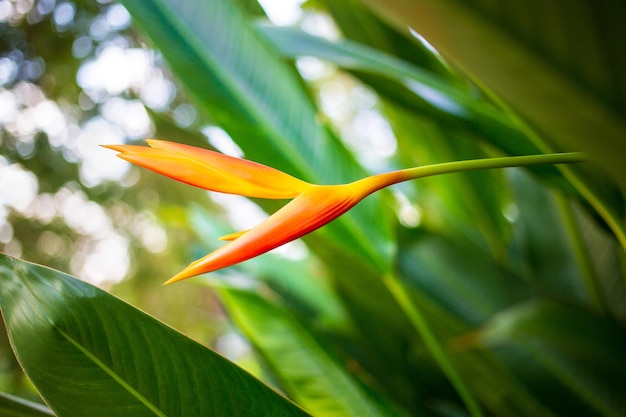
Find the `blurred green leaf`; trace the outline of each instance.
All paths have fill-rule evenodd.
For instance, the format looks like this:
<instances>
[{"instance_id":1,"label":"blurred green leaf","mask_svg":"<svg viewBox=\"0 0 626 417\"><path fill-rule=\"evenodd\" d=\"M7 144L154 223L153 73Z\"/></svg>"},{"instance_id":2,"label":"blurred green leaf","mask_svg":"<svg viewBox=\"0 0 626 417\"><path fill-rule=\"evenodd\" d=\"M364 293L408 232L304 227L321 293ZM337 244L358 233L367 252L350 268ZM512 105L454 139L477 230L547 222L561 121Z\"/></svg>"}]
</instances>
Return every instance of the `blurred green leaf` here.
<instances>
[{"instance_id":1,"label":"blurred green leaf","mask_svg":"<svg viewBox=\"0 0 626 417\"><path fill-rule=\"evenodd\" d=\"M530 352L531 357L543 364L563 383L602 415L620 417L626 410L626 400L623 395L623 388L626 383L626 364L623 359L626 351L626 337L621 327L611 320L598 317L567 305L541 300L534 300L511 308L496 315L477 333L478 340L485 345L492 346L515 344Z\"/></svg>"},{"instance_id":2,"label":"blurred green leaf","mask_svg":"<svg viewBox=\"0 0 626 417\"><path fill-rule=\"evenodd\" d=\"M398 258L398 266L411 285L418 288L447 311L451 313L468 325L479 325L494 314L529 298L532 294L528 287L522 280L497 264L483 252L470 245L466 245L435 235L425 234L404 244Z\"/></svg>"},{"instance_id":3,"label":"blurred green leaf","mask_svg":"<svg viewBox=\"0 0 626 417\"><path fill-rule=\"evenodd\" d=\"M457 369L466 380L474 395L478 397L485 408L494 415L526 417L531 416L544 417L553 415L552 411L529 391L492 353L486 350L467 349L466 335L472 335L472 326L467 323L475 319L468 314L457 314L460 309L437 296L430 296L428 283L420 282L419 271L409 270L404 272L404 283L413 302L419 306L439 340L443 341L450 357ZM410 358L416 370L415 379L425 378L427 392L435 388L441 390L441 381L431 373L432 360L421 345L421 341L414 341ZM494 285L486 280L486 293L490 294L490 287ZM479 277L473 277L474 285L480 285ZM441 393L436 391L428 396L440 397ZM475 318L476 312L471 313Z\"/></svg>"},{"instance_id":4,"label":"blurred green leaf","mask_svg":"<svg viewBox=\"0 0 626 417\"><path fill-rule=\"evenodd\" d=\"M0 392L0 414L4 417L39 417L54 416L54 414L46 407L41 404L35 403L24 399Z\"/></svg>"},{"instance_id":5,"label":"blurred green leaf","mask_svg":"<svg viewBox=\"0 0 626 417\"><path fill-rule=\"evenodd\" d=\"M565 298L573 302L588 303L593 299L593 294L589 294L585 287L583 277L573 250L573 242L567 232L563 214L556 196L548 190L540 186L531 178L520 171L512 170L509 176L514 198L513 242L511 250L514 254L514 267L522 277L534 286L556 297Z\"/></svg>"},{"instance_id":6,"label":"blurred green leaf","mask_svg":"<svg viewBox=\"0 0 626 417\"><path fill-rule=\"evenodd\" d=\"M244 415L287 416L306 416L303 411L227 360L116 298L92 286L56 271L0 255L0 304L11 342L21 365L44 399L58 416L163 416L167 415L238 416Z\"/></svg>"},{"instance_id":7,"label":"blurred green leaf","mask_svg":"<svg viewBox=\"0 0 626 417\"><path fill-rule=\"evenodd\" d=\"M349 375L347 371L324 348L309 330L301 324L284 309L270 303L255 293L224 287L219 290L234 321L265 358L280 381L283 389L309 412L317 417L401 416L390 406L379 403L380 398L373 397Z\"/></svg>"}]
</instances>

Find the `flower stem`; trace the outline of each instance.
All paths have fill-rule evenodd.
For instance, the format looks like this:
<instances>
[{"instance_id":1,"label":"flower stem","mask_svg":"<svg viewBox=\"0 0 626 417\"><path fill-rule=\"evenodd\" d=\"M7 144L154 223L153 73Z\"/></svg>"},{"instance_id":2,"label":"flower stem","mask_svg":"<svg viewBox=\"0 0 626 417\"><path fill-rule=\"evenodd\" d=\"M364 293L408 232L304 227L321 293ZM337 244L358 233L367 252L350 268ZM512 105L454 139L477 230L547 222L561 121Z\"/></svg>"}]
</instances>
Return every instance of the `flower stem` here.
<instances>
[{"instance_id":1,"label":"flower stem","mask_svg":"<svg viewBox=\"0 0 626 417\"><path fill-rule=\"evenodd\" d=\"M433 356L435 360L454 388L465 405L469 413L473 417L483 417L483 414L477 401L471 393L464 381L452 363L448 354L445 349L432 331L420 309L415 305L409 297L404 286L400 281L398 277L391 273L383 276L383 281L422 339L428 350Z\"/></svg>"},{"instance_id":2,"label":"flower stem","mask_svg":"<svg viewBox=\"0 0 626 417\"><path fill-rule=\"evenodd\" d=\"M415 179L435 175L476 170L513 167L518 167L545 164L551 164L574 163L587 161L583 153L562 153L558 154L548 154L521 156L492 158L450 162L402 170L410 175L411 179Z\"/></svg>"},{"instance_id":3,"label":"flower stem","mask_svg":"<svg viewBox=\"0 0 626 417\"><path fill-rule=\"evenodd\" d=\"M501 168L531 166L533 165L575 163L585 162L587 159L583 153L557 153L549 154L488 158L442 163L410 168L372 176L377 179L378 189L383 188L396 183L437 175L478 170Z\"/></svg>"}]
</instances>

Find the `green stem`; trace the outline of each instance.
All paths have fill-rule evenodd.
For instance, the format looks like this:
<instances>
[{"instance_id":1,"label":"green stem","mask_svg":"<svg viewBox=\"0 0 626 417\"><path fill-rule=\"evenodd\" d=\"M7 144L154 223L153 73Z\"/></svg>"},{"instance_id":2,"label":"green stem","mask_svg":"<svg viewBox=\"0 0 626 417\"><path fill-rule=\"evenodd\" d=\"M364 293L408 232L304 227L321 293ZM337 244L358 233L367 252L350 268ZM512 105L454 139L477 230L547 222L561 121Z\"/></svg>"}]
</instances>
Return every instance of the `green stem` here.
<instances>
[{"instance_id":1,"label":"green stem","mask_svg":"<svg viewBox=\"0 0 626 417\"><path fill-rule=\"evenodd\" d=\"M424 343L464 403L472 417L483 417L483 414L476 400L469 390L462 378L452 363L447 353L431 329L422 313L409 297L403 285L397 277L391 273L384 276L383 281L422 339Z\"/></svg>"},{"instance_id":2,"label":"green stem","mask_svg":"<svg viewBox=\"0 0 626 417\"><path fill-rule=\"evenodd\" d=\"M581 153L559 153L555 154L549 154L492 158L458 161L422 166L400 170L374 176L379 184L381 188L400 182L437 175L478 170L514 167L521 167L534 165L551 164L577 163L587 161L586 157Z\"/></svg>"}]
</instances>

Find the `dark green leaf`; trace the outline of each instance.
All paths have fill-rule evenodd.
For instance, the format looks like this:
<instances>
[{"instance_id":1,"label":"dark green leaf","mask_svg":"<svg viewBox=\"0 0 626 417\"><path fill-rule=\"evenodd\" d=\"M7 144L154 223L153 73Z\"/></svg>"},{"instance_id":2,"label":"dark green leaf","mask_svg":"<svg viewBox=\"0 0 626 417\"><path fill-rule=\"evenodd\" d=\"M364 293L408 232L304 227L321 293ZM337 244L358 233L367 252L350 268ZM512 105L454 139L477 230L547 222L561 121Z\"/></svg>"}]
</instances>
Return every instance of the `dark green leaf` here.
<instances>
[{"instance_id":1,"label":"dark green leaf","mask_svg":"<svg viewBox=\"0 0 626 417\"><path fill-rule=\"evenodd\" d=\"M492 346L514 344L528 351L533 359L541 363L555 376L578 396L602 415L618 417L623 415L626 410L626 400L623 395L623 388L626 384L626 365L623 359L626 351L626 336L623 330L617 323L562 304L538 300L516 306L497 315L477 334L482 343Z\"/></svg>"},{"instance_id":2,"label":"dark green leaf","mask_svg":"<svg viewBox=\"0 0 626 417\"><path fill-rule=\"evenodd\" d=\"M484 253L471 245L465 245L434 235L425 235L403 245L398 257L399 267L412 286L417 288L467 325L475 325L480 324L497 312L529 298L531 293L520 277L515 276L497 264Z\"/></svg>"},{"instance_id":3,"label":"dark green leaf","mask_svg":"<svg viewBox=\"0 0 626 417\"><path fill-rule=\"evenodd\" d=\"M86 283L56 271L0 255L0 304L11 342L19 362L44 399L59 417L170 416L303 416L307 414L247 373L215 353L120 300Z\"/></svg>"}]
</instances>

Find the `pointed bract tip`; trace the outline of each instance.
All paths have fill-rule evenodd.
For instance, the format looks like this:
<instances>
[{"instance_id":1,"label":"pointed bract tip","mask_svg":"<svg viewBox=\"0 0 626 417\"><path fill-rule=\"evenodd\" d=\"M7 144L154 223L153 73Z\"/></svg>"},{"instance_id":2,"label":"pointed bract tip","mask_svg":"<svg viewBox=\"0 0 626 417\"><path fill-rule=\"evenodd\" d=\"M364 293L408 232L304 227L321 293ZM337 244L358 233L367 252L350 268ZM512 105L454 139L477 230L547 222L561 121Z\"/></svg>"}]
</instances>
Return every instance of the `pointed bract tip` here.
<instances>
[{"instance_id":1,"label":"pointed bract tip","mask_svg":"<svg viewBox=\"0 0 626 417\"><path fill-rule=\"evenodd\" d=\"M183 270L162 284L165 285L169 285L174 283L203 273L203 271L198 271L196 267L197 263L195 262L189 265Z\"/></svg>"},{"instance_id":2,"label":"pointed bract tip","mask_svg":"<svg viewBox=\"0 0 626 417\"><path fill-rule=\"evenodd\" d=\"M161 143L166 142L166 141L155 139L145 139L145 141L150 147L154 147L158 148L159 143Z\"/></svg>"},{"instance_id":3,"label":"pointed bract tip","mask_svg":"<svg viewBox=\"0 0 626 417\"><path fill-rule=\"evenodd\" d=\"M125 146L123 145L113 144L115 145L98 145L104 148L110 149L118 152L122 152L124 151L123 147Z\"/></svg>"}]
</instances>

